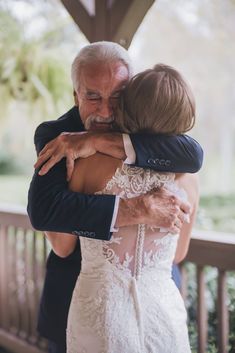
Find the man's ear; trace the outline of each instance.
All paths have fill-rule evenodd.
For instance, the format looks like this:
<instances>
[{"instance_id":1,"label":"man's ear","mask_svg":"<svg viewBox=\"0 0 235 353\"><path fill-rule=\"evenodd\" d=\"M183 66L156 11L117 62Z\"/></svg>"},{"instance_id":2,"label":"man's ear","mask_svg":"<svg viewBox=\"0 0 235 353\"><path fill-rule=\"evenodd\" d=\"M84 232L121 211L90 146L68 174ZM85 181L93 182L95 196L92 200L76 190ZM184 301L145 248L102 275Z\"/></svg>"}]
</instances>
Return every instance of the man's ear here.
<instances>
[{"instance_id":1,"label":"man's ear","mask_svg":"<svg viewBox=\"0 0 235 353\"><path fill-rule=\"evenodd\" d=\"M74 90L73 89L74 102L77 107L79 106L79 103L76 91Z\"/></svg>"}]
</instances>

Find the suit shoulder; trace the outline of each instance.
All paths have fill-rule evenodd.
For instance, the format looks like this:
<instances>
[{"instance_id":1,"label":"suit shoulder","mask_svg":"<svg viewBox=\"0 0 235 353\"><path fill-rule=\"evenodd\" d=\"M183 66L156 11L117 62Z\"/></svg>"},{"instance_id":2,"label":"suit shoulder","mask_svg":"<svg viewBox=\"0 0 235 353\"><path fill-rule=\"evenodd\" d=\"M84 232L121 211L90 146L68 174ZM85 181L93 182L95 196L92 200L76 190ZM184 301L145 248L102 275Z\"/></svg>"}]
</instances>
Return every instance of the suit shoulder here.
<instances>
[{"instance_id":1,"label":"suit shoulder","mask_svg":"<svg viewBox=\"0 0 235 353\"><path fill-rule=\"evenodd\" d=\"M40 124L36 129L34 138L35 142L38 140L44 139L48 140L52 139L56 137L61 133L67 131L65 132L77 131L81 130L82 126L82 125L78 111L76 107L73 107L73 108L64 114L56 120L46 121Z\"/></svg>"}]
</instances>

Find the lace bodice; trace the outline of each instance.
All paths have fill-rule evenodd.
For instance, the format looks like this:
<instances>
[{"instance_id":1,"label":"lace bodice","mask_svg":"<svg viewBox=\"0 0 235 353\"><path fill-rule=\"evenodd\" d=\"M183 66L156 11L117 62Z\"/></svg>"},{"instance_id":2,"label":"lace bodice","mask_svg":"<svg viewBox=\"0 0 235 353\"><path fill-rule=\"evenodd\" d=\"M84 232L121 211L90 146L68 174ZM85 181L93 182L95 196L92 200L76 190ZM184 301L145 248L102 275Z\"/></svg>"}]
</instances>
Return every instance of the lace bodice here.
<instances>
[{"instance_id":1,"label":"lace bodice","mask_svg":"<svg viewBox=\"0 0 235 353\"><path fill-rule=\"evenodd\" d=\"M125 276L133 276L137 279L142 274L153 269L155 271L162 271L170 273L176 247L178 235L169 233L158 228L152 228L142 224L134 226L123 227L114 233L110 241L103 241L85 238L80 238L82 254L82 272L87 274L107 270L113 270L121 272L125 272ZM174 184L174 174L161 174L149 169L144 169L137 167L133 167L123 164L122 168L118 168L115 174L102 191L98 192L100 194L114 194L118 195L122 198L131 198L146 193L154 188L158 188L164 186L171 189L174 188L176 193L180 193Z\"/></svg>"}]
</instances>

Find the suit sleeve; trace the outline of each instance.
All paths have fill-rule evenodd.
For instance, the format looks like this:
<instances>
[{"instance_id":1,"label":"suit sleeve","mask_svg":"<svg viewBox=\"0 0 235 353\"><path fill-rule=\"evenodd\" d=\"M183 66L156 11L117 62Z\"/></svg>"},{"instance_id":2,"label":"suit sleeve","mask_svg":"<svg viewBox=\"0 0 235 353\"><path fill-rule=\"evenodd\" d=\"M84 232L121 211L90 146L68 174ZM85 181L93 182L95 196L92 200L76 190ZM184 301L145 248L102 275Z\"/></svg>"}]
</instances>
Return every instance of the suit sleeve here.
<instances>
[{"instance_id":1,"label":"suit sleeve","mask_svg":"<svg viewBox=\"0 0 235 353\"><path fill-rule=\"evenodd\" d=\"M115 201L115 196L111 195L87 195L70 191L66 179L66 167L65 158L57 164L44 176L39 176L36 169L30 185L28 196L28 205L27 209L29 217L34 228L43 231L53 231L71 233L76 235L105 240L109 240L111 236L110 229L112 220ZM38 153L48 141L56 137L57 133L48 127L47 123L43 123L37 129L35 135L35 146Z\"/></svg>"},{"instance_id":2,"label":"suit sleeve","mask_svg":"<svg viewBox=\"0 0 235 353\"><path fill-rule=\"evenodd\" d=\"M203 160L203 151L199 143L189 136L183 135L168 136L159 134L150 135L142 134L131 134L130 136L136 155L136 160L135 165L145 168L150 168L157 171L179 173L195 173L201 168Z\"/></svg>"}]
</instances>

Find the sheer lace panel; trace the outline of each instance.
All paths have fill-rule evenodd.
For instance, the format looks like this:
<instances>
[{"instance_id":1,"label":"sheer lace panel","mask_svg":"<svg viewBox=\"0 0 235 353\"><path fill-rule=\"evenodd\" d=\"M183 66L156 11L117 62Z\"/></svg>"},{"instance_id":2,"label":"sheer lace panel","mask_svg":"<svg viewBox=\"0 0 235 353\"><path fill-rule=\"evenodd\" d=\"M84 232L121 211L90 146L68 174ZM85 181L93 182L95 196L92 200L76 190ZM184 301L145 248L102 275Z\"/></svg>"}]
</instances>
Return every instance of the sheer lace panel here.
<instances>
[{"instance_id":1,"label":"sheer lace panel","mask_svg":"<svg viewBox=\"0 0 235 353\"><path fill-rule=\"evenodd\" d=\"M110 241L98 241L82 238L81 242L83 258L87 260L94 261L94 257L96 257L95 263L99 259L99 264L105 260L120 270L127 272L137 278L141 275L143 267L152 268L164 268L170 270L173 259L177 241L177 235L170 234L167 230L163 232L158 228L149 227L143 224L119 228L119 231L114 233ZM96 194L116 194L123 198L131 198L148 192L154 188L167 187L171 188L174 181L174 174L161 174L148 169L133 167L123 164L122 168L118 168L115 174L103 190Z\"/></svg>"}]
</instances>

